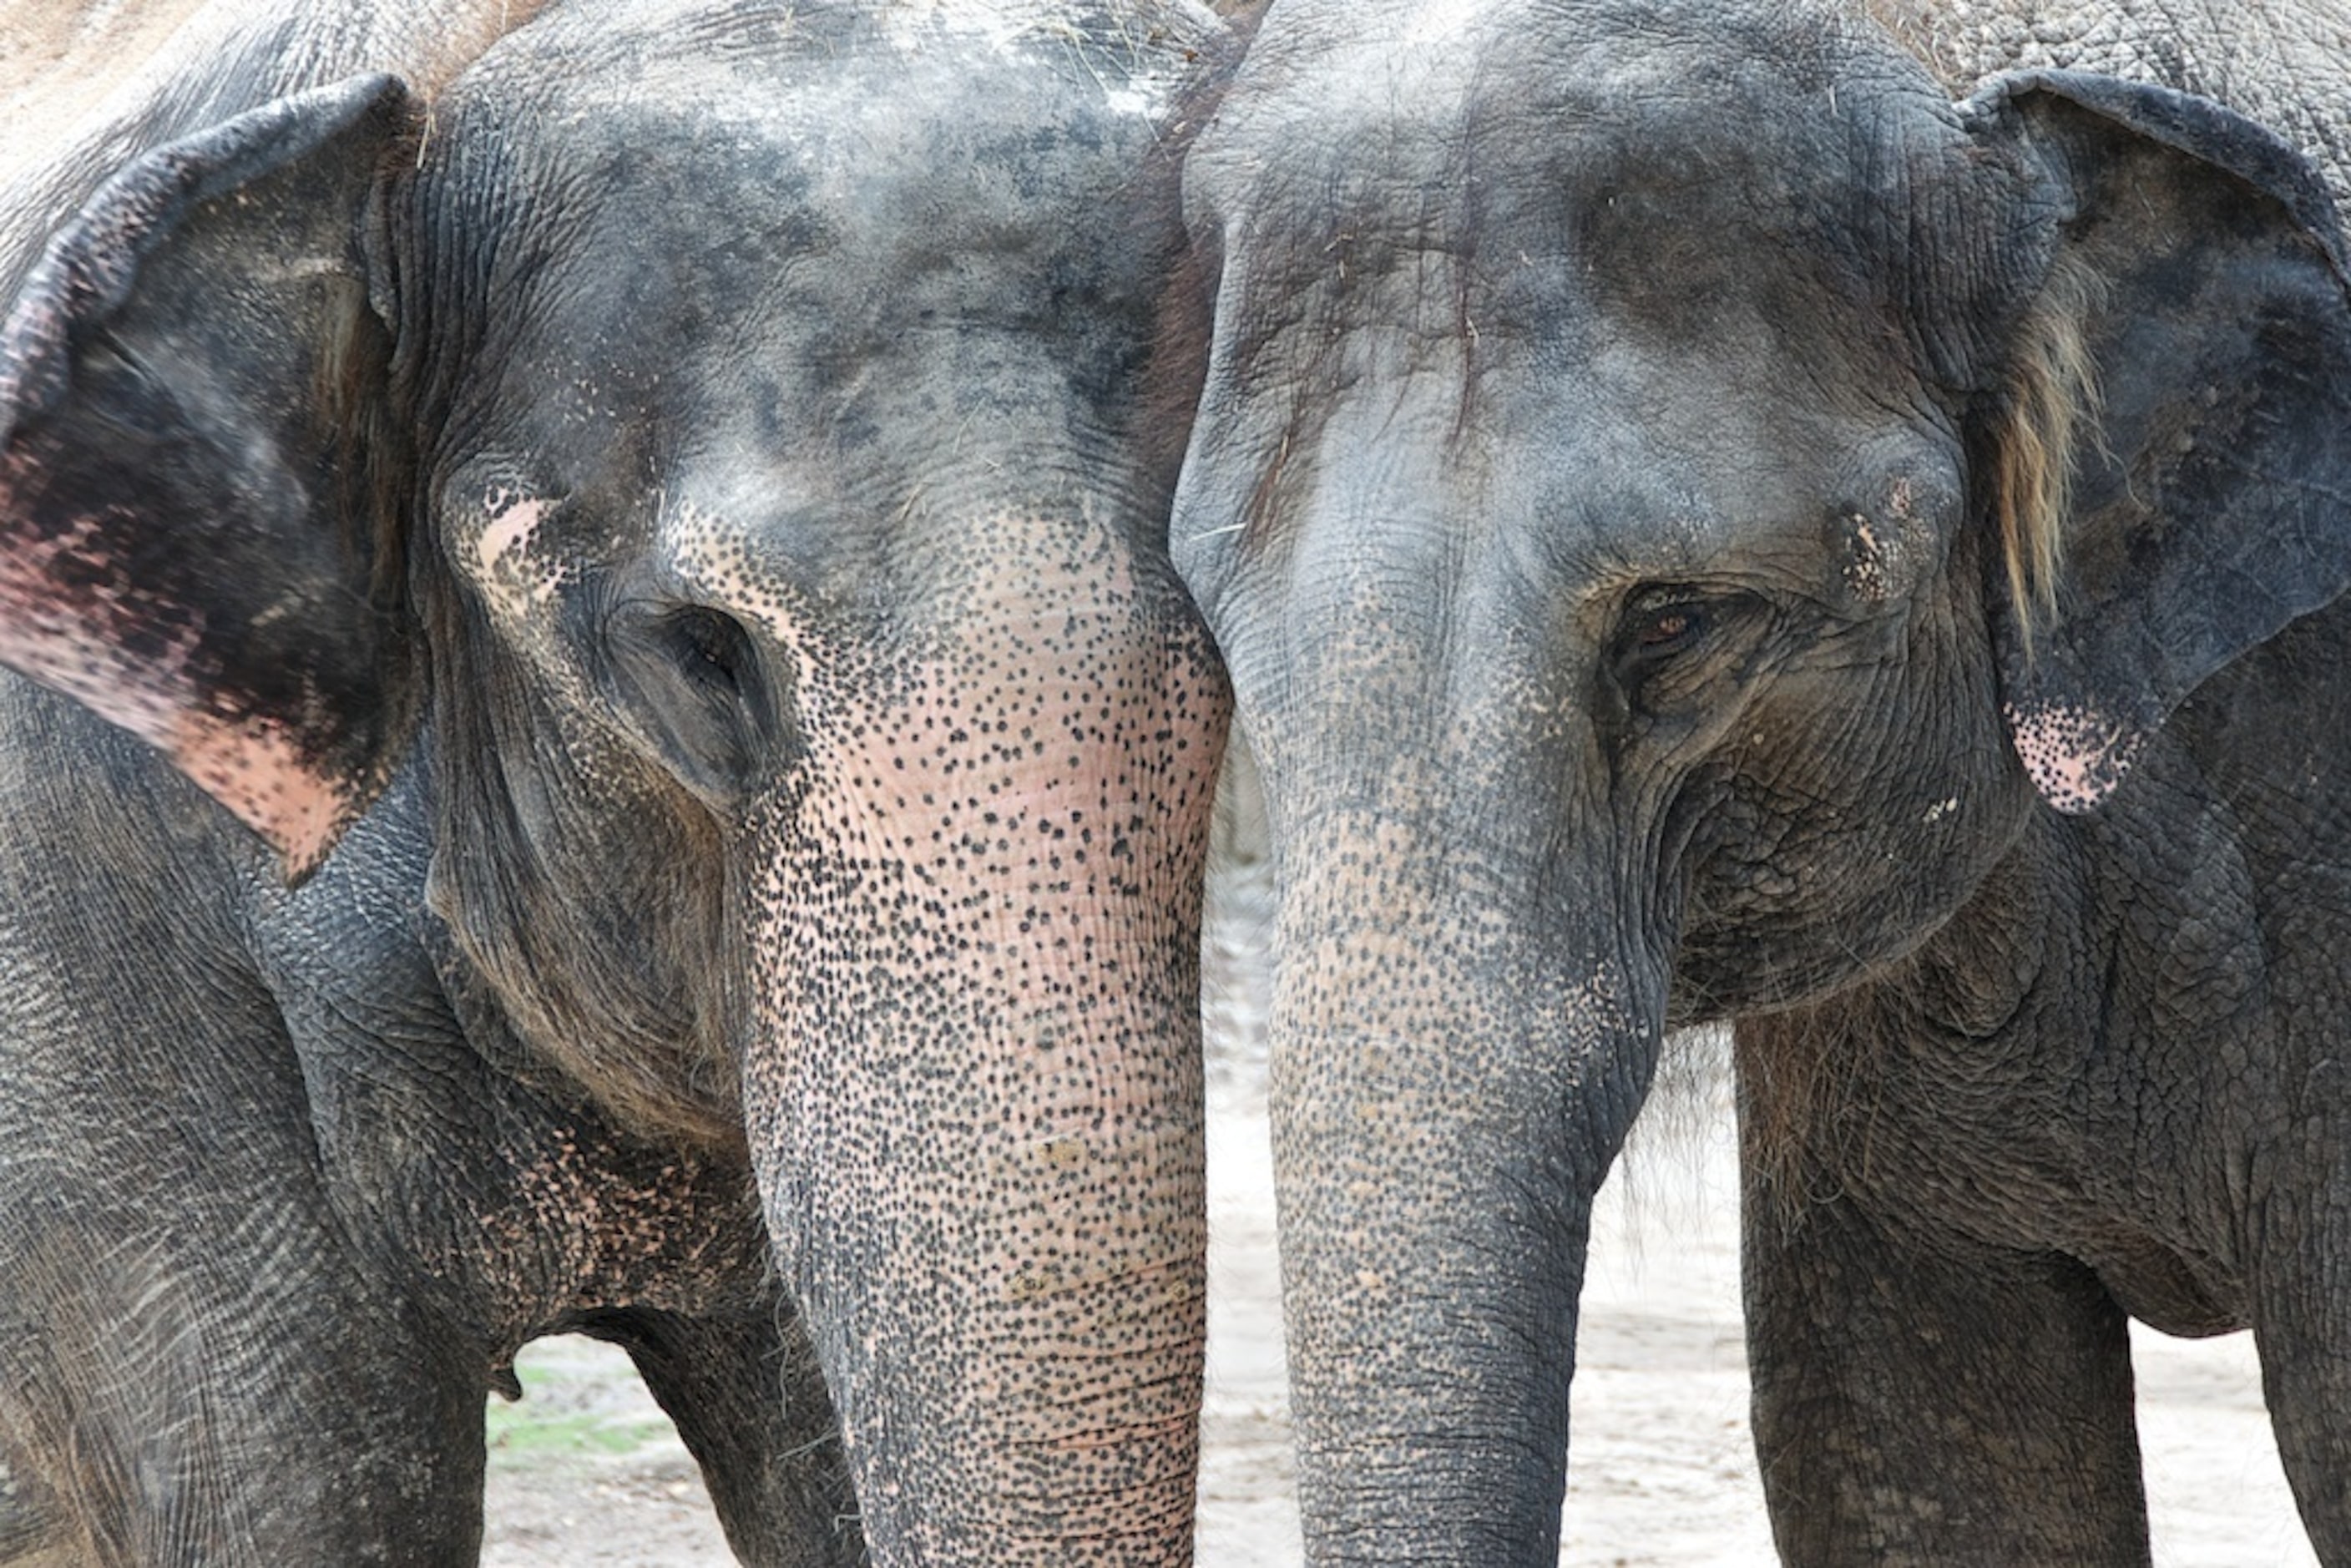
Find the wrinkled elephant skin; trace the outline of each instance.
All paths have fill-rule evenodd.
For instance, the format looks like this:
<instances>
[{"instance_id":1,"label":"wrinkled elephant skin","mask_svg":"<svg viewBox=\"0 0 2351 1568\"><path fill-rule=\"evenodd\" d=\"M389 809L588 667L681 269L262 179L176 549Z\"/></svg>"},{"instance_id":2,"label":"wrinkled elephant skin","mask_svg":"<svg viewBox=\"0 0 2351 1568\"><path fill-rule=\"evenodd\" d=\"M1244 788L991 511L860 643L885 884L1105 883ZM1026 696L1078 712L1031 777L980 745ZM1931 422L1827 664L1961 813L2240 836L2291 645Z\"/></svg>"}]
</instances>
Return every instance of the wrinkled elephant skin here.
<instances>
[{"instance_id":1,"label":"wrinkled elephant skin","mask_svg":"<svg viewBox=\"0 0 2351 1568\"><path fill-rule=\"evenodd\" d=\"M445 82L351 77L169 140L93 193L28 275L0 352L0 659L32 679L0 687L0 978L6 980L0 1166L0 1554L53 1547L106 1562L465 1562L478 1550L482 1396L524 1339L576 1327L628 1343L702 1460L738 1552L759 1563L1165 1563L1189 1560L1203 1339L1203 1176L1196 981L1199 882L1228 700L1219 663L1166 558L1165 527L1193 387L1160 298L1183 245L1175 170L1190 92L1219 59L1221 27L1181 5L582 4L543 6Z\"/></svg>"},{"instance_id":2,"label":"wrinkled elephant skin","mask_svg":"<svg viewBox=\"0 0 2351 1568\"><path fill-rule=\"evenodd\" d=\"M2000 77L1957 102L1855 6L1598 0L1346 5L1291 0L1272 9L1185 172L1211 362L1177 500L1172 548L1232 669L1238 722L1262 774L1280 888L1273 1104L1288 1332L1311 1561L1550 1563L1556 1551L1575 1311L1592 1196L1641 1101L1669 1025L1734 1019L1740 1071L1756 1430L1778 1542L1790 1562L2140 1562L2147 1552L2124 1325L2131 1314L2175 1333L2256 1332L2285 1465L2323 1557L2351 1562L2351 1100L2334 1064L2351 1009L2351 319L2331 203L2302 157L2231 110L2157 86L2064 73Z\"/></svg>"}]
</instances>

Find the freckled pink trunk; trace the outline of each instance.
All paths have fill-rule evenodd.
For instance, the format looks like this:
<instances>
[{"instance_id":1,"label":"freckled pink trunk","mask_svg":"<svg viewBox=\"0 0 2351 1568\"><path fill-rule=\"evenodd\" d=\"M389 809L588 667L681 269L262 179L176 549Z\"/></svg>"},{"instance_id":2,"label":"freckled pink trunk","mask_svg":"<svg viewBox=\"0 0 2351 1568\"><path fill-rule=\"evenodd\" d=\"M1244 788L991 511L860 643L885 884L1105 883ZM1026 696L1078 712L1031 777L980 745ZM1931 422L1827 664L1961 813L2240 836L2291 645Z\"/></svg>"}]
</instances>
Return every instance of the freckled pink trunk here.
<instances>
[{"instance_id":1,"label":"freckled pink trunk","mask_svg":"<svg viewBox=\"0 0 2351 1568\"><path fill-rule=\"evenodd\" d=\"M770 877L749 894L755 940L771 957L753 1001L760 1030L744 1067L749 1125L779 1256L807 1310L842 1418L872 1552L883 1563L1189 1562L1204 1318L1204 1174L1196 981L1198 888L1227 695L1186 609L1126 591L1104 604L957 630L946 652L861 676L864 691L805 694L803 711L826 716L812 740L809 787L766 828Z\"/></svg>"}]
</instances>

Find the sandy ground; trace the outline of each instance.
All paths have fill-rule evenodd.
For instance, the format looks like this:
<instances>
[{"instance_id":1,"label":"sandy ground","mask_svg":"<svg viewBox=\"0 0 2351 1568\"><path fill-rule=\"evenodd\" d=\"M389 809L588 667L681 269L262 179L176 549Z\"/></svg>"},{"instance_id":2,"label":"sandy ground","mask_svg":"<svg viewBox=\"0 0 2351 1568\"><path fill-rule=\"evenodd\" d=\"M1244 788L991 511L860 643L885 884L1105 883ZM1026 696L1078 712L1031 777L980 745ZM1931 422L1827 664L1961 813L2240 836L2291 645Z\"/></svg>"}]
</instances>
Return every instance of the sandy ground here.
<instances>
[{"instance_id":1,"label":"sandy ground","mask_svg":"<svg viewBox=\"0 0 2351 1568\"><path fill-rule=\"evenodd\" d=\"M1736 1180L1725 1095L1706 1086L1687 1128L1642 1134L1604 1197L1595 1233L1573 1416L1575 1448L1561 1563L1582 1565L1740 1565L1772 1562L1748 1431L1736 1269ZM499 1568L670 1568L729 1562L691 1464L620 1355L590 1342L559 1339L532 1348L522 1369L531 1395L518 1406L496 1406L486 1563ZM1301 1562L1289 1456L1261 1074L1249 1062L1220 1061L1211 1082L1211 1333L1201 1490L1200 1561L1209 1568L1287 1568ZM2168 1568L2261 1568L2314 1563L2274 1457L2248 1337L2189 1343L2144 1334L2137 1347L2156 1561Z\"/></svg>"}]
</instances>

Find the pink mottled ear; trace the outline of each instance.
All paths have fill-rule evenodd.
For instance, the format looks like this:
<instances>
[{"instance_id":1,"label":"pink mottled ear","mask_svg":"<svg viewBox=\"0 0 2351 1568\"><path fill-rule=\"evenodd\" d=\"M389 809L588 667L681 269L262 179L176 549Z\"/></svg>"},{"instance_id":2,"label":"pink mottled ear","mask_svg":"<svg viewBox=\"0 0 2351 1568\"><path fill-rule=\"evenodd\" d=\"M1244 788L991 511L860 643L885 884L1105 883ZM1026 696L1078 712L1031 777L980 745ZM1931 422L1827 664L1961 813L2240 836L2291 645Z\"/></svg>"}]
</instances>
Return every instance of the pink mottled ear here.
<instances>
[{"instance_id":1,"label":"pink mottled ear","mask_svg":"<svg viewBox=\"0 0 2351 1568\"><path fill-rule=\"evenodd\" d=\"M387 400L388 333L371 256L379 169L403 126L405 94L397 81L378 76L282 100L143 156L108 183L51 243L0 332L0 662L75 699L148 742L280 851L291 875L307 873L374 798L412 728L415 699L399 542L406 459Z\"/></svg>"}]
</instances>

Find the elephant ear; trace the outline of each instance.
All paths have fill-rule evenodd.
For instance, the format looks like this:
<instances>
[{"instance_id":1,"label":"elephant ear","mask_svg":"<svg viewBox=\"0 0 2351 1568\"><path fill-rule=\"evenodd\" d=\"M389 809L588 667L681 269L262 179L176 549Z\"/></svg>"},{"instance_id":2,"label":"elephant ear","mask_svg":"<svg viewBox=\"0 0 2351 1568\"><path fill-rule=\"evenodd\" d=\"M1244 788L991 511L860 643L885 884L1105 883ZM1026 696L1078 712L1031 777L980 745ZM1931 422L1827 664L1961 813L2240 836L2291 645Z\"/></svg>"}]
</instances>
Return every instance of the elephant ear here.
<instances>
[{"instance_id":1,"label":"elephant ear","mask_svg":"<svg viewBox=\"0 0 2351 1568\"><path fill-rule=\"evenodd\" d=\"M415 706L398 538L406 465L389 406L383 287L371 284L378 172L405 129L405 91L395 78L371 76L278 101L143 156L111 179L52 241L0 332L0 661L160 747L178 768L277 848L293 876L307 873L375 796L407 736Z\"/></svg>"},{"instance_id":2,"label":"elephant ear","mask_svg":"<svg viewBox=\"0 0 2351 1568\"><path fill-rule=\"evenodd\" d=\"M2351 301L2333 202L2313 169L2261 127L2210 102L2158 88L2066 72L2001 78L1962 108L1974 136L2027 172L2018 232L2039 270L2009 352L2009 419L2001 462L2010 592L1995 594L2006 715L2017 751L2043 797L2064 811L2088 811L2110 796L2165 719L2201 681L2351 585Z\"/></svg>"}]
</instances>

